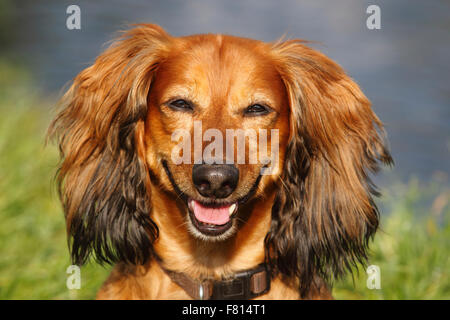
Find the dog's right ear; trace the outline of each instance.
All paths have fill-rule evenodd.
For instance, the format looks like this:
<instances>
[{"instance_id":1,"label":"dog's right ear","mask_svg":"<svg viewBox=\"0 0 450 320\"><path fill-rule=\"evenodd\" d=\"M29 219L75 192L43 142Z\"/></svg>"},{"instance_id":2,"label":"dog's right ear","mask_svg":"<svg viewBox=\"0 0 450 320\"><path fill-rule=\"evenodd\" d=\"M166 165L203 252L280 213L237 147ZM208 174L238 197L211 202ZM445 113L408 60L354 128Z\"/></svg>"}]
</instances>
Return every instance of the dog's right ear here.
<instances>
[{"instance_id":1,"label":"dog's right ear","mask_svg":"<svg viewBox=\"0 0 450 320\"><path fill-rule=\"evenodd\" d=\"M306 297L315 284L315 280L320 278L331 281L353 270L354 266L367 260L368 245L378 226L378 211L373 197L379 195L371 179L371 174L376 173L382 164L390 165L392 161L387 145L383 125L371 108L370 102L357 85L338 64L319 52L308 47L300 39L276 43L273 48L280 74L286 87L290 103L291 121L291 139L287 147L281 186L272 213L272 225L266 240L267 255L275 262L273 267L288 277L297 278L302 296Z\"/></svg>"},{"instance_id":2,"label":"dog's right ear","mask_svg":"<svg viewBox=\"0 0 450 320\"><path fill-rule=\"evenodd\" d=\"M171 37L156 25L139 25L125 33L97 58L94 64L84 70L75 78L71 87L62 98L62 110L49 127L49 136L56 140L60 150L61 162L57 175L60 196L65 213L73 263L81 265L93 254L100 263L113 263L121 261L129 263L143 264L152 256L152 244L158 235L158 228L150 218L149 172L144 157L143 143L144 129L144 121L147 114L147 98L150 88L153 74L166 55Z\"/></svg>"}]
</instances>

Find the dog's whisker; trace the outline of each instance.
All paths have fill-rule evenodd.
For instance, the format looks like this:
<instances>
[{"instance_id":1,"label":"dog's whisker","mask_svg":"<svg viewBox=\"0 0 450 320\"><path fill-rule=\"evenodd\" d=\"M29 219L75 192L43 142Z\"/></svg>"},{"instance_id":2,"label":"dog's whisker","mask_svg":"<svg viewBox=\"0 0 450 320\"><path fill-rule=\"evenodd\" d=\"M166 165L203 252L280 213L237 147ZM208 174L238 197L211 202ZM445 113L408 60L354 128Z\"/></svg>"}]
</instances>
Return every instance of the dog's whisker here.
<instances>
[{"instance_id":1,"label":"dog's whisker","mask_svg":"<svg viewBox=\"0 0 450 320\"><path fill-rule=\"evenodd\" d=\"M235 219L240 222L244 225L245 225L249 222L248 221L241 218L240 217L236 217Z\"/></svg>"},{"instance_id":2,"label":"dog's whisker","mask_svg":"<svg viewBox=\"0 0 450 320\"><path fill-rule=\"evenodd\" d=\"M174 200L176 201L180 199L182 199L180 198L186 194L182 191L181 190L179 194L178 194L176 199Z\"/></svg>"},{"instance_id":3,"label":"dog's whisker","mask_svg":"<svg viewBox=\"0 0 450 320\"><path fill-rule=\"evenodd\" d=\"M184 226L188 226L189 224L189 222L187 221L185 221L180 224L174 227L177 229L178 229Z\"/></svg>"}]
</instances>

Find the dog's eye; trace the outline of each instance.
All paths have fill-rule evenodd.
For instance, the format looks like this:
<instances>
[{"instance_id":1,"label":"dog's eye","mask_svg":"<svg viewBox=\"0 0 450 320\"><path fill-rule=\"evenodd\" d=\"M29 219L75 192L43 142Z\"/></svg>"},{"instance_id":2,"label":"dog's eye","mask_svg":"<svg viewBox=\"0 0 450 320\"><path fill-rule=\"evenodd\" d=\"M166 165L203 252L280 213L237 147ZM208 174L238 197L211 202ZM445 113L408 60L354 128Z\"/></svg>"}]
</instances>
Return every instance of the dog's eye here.
<instances>
[{"instance_id":1,"label":"dog's eye","mask_svg":"<svg viewBox=\"0 0 450 320\"><path fill-rule=\"evenodd\" d=\"M169 103L169 105L172 109L184 111L188 111L193 110L193 109L192 105L188 102L182 99L178 99Z\"/></svg>"},{"instance_id":2,"label":"dog's eye","mask_svg":"<svg viewBox=\"0 0 450 320\"><path fill-rule=\"evenodd\" d=\"M270 112L270 109L262 105L258 104L254 104L246 108L244 112L244 115L249 116L255 116L264 115Z\"/></svg>"}]
</instances>

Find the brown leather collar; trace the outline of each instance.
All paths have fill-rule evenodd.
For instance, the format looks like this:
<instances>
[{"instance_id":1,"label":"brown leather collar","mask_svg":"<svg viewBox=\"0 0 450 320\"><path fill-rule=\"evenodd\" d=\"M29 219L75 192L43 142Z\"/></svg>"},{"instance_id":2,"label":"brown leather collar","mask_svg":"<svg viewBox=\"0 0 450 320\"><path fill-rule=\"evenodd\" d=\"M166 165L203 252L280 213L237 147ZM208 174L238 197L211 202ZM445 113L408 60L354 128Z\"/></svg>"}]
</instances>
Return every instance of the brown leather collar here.
<instances>
[{"instance_id":1,"label":"brown leather collar","mask_svg":"<svg viewBox=\"0 0 450 320\"><path fill-rule=\"evenodd\" d=\"M232 278L220 280L208 279L201 281L193 279L186 274L172 271L166 269L160 265L161 267L171 279L171 280L184 289L187 294L194 299L203 300L240 299L238 300L251 299L266 293L270 290L270 274L267 268L266 264L260 264L255 268L235 273Z\"/></svg>"}]
</instances>

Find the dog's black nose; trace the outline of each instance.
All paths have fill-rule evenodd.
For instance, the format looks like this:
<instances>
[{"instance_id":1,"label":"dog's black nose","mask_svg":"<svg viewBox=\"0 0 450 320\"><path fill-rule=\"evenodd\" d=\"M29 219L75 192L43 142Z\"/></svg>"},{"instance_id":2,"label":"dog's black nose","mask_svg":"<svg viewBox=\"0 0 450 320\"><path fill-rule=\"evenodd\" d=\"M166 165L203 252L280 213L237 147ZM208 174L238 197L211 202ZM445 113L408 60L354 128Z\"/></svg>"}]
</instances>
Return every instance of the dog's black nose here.
<instances>
[{"instance_id":1,"label":"dog's black nose","mask_svg":"<svg viewBox=\"0 0 450 320\"><path fill-rule=\"evenodd\" d=\"M194 185L200 194L205 197L225 198L231 194L236 188L239 178L239 170L234 165L220 164L196 164L193 168L192 176Z\"/></svg>"}]
</instances>

